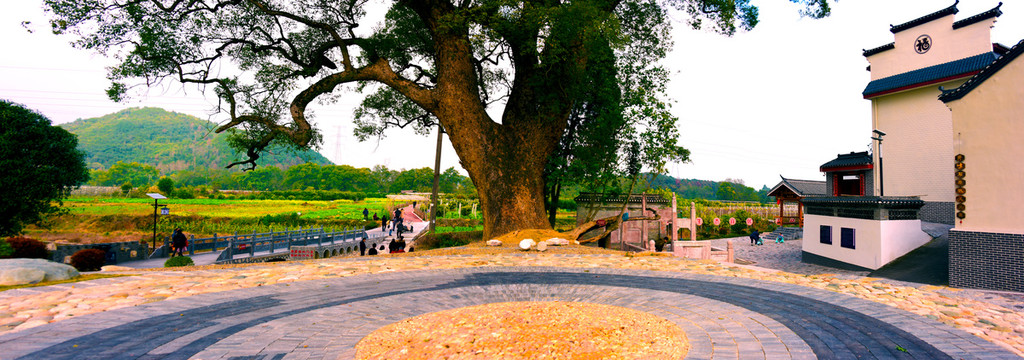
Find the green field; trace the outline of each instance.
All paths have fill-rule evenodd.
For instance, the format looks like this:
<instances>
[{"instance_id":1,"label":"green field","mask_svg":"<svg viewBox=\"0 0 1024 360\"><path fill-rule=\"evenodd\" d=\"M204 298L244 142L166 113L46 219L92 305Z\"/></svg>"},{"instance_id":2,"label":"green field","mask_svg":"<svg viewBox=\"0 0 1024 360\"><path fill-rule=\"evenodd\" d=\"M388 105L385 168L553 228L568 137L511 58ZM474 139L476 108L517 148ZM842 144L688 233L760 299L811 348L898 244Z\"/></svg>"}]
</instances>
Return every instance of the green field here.
<instances>
[{"instance_id":1,"label":"green field","mask_svg":"<svg viewBox=\"0 0 1024 360\"><path fill-rule=\"evenodd\" d=\"M362 219L362 209L368 208L372 216L374 212L381 214L396 205L393 201L381 198L372 198L357 202L349 200L321 201L286 200L229 200L207 199L170 199L160 200L160 205L166 205L174 216L195 216L215 218L253 218L271 215L282 215L300 213L302 217L313 219ZM65 200L64 205L74 215L100 216L111 215L124 215L133 216L152 215L154 201L150 199L84 197Z\"/></svg>"}]
</instances>

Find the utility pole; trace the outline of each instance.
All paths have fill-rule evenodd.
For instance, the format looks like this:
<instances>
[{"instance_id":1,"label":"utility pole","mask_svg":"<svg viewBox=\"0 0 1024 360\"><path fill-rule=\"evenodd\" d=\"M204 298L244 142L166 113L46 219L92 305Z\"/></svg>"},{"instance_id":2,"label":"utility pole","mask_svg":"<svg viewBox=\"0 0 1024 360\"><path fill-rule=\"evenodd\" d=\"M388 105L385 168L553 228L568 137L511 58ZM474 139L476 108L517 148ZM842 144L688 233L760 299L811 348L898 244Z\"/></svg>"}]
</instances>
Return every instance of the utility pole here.
<instances>
[{"instance_id":1,"label":"utility pole","mask_svg":"<svg viewBox=\"0 0 1024 360\"><path fill-rule=\"evenodd\" d=\"M884 196L884 169L882 155L882 144L883 138L886 134L879 130L876 129L872 131L878 136L871 138L878 141L878 155L879 186L879 196Z\"/></svg>"},{"instance_id":2,"label":"utility pole","mask_svg":"<svg viewBox=\"0 0 1024 360\"><path fill-rule=\"evenodd\" d=\"M429 229L430 234L434 234L436 225L436 214L438 205L439 185L440 165L442 142L444 131L439 121L438 123L438 133L436 145L435 167L434 170L433 186L431 198Z\"/></svg>"},{"instance_id":3,"label":"utility pole","mask_svg":"<svg viewBox=\"0 0 1024 360\"><path fill-rule=\"evenodd\" d=\"M156 249L156 231L158 220L158 209L161 205L157 204L160 199L166 199L166 197L158 193L147 193L147 196L151 197L154 201L154 212L153 219L154 217L153 228L153 238L152 243L153 241L152 249Z\"/></svg>"}]
</instances>

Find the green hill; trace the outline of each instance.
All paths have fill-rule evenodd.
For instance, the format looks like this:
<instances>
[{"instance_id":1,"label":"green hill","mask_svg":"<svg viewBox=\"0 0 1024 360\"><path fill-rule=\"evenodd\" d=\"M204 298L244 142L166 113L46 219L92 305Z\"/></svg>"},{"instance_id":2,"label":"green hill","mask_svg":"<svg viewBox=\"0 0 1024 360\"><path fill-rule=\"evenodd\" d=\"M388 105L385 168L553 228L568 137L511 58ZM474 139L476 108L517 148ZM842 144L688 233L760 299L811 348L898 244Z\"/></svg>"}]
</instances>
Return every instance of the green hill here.
<instances>
[{"instance_id":1,"label":"green hill","mask_svg":"<svg viewBox=\"0 0 1024 360\"><path fill-rule=\"evenodd\" d=\"M86 161L90 169L107 169L118 161L140 163L153 166L165 173L188 169L221 168L231 163L245 158L244 154L237 153L226 144L227 133L218 134L211 132L217 124L192 116L168 111L158 108L130 108L97 118L81 119L59 126L78 136L79 148L87 154ZM300 152L277 148L268 148L257 162L261 166L276 166L285 167L309 162L323 165L332 163L318 153L310 150Z\"/></svg>"}]
</instances>

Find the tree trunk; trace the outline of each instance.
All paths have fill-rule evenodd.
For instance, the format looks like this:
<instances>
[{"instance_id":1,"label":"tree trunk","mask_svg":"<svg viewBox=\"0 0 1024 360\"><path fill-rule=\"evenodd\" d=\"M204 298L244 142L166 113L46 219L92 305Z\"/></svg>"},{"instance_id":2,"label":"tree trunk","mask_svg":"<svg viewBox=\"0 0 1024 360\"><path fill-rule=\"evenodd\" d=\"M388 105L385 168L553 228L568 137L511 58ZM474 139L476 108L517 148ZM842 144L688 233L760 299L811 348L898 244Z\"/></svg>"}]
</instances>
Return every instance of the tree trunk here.
<instances>
[{"instance_id":1,"label":"tree trunk","mask_svg":"<svg viewBox=\"0 0 1024 360\"><path fill-rule=\"evenodd\" d=\"M557 138L551 139L550 133L560 134L560 129L547 129L530 127L529 131L487 121L473 123L480 124L479 128L468 127L464 122L448 131L463 166L467 171L477 189L484 220L484 239L490 239L519 229L552 229L545 215L543 170L548 156L557 142Z\"/></svg>"}]
</instances>

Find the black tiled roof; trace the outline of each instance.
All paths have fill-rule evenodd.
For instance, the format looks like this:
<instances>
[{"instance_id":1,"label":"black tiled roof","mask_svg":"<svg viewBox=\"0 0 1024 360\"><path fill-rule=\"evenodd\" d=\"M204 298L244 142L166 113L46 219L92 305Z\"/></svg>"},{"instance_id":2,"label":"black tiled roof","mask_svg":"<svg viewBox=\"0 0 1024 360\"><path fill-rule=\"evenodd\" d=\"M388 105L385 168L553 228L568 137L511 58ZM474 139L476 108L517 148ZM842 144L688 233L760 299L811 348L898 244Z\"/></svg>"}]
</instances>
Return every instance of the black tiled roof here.
<instances>
[{"instance_id":1,"label":"black tiled roof","mask_svg":"<svg viewBox=\"0 0 1024 360\"><path fill-rule=\"evenodd\" d=\"M887 196L883 197L875 196L844 196L842 197L810 197L801 199L805 206L822 205L840 205L853 206L872 207L883 206L887 208L901 207L916 208L923 206L926 203L918 197L899 197Z\"/></svg>"},{"instance_id":2,"label":"black tiled roof","mask_svg":"<svg viewBox=\"0 0 1024 360\"><path fill-rule=\"evenodd\" d=\"M776 196L771 194L783 187L787 188L799 196L823 196L827 194L827 186L825 181L791 179L784 178L780 175L782 181L774 187L768 192L768 196Z\"/></svg>"},{"instance_id":3,"label":"black tiled roof","mask_svg":"<svg viewBox=\"0 0 1024 360\"><path fill-rule=\"evenodd\" d=\"M876 80L870 82L862 93L865 98L869 98L884 92L915 85L925 85L929 82L954 77L969 75L984 68L999 57L994 52L987 52L970 57L903 73Z\"/></svg>"},{"instance_id":4,"label":"black tiled roof","mask_svg":"<svg viewBox=\"0 0 1024 360\"><path fill-rule=\"evenodd\" d=\"M895 42L880 46L875 48L863 50L863 56L866 57L885 51L894 49L895 45Z\"/></svg>"},{"instance_id":5,"label":"black tiled roof","mask_svg":"<svg viewBox=\"0 0 1024 360\"><path fill-rule=\"evenodd\" d=\"M989 10L973 16L954 22L953 29L957 29L971 25L984 20L999 16L1003 14L1000 9L1003 3L1001 2L994 8Z\"/></svg>"},{"instance_id":6,"label":"black tiled roof","mask_svg":"<svg viewBox=\"0 0 1024 360\"><path fill-rule=\"evenodd\" d=\"M959 12L956 6L960 0L956 0L956 3L946 8L902 24L890 26L890 31L895 34L899 32L940 18L946 16L955 14Z\"/></svg>"},{"instance_id":7,"label":"black tiled roof","mask_svg":"<svg viewBox=\"0 0 1024 360\"><path fill-rule=\"evenodd\" d=\"M983 82L1001 69L1007 64L1012 61L1017 57L1024 53L1024 39L1013 46L1007 54L992 62L978 73L963 84L952 91L945 91L939 97L939 101L948 102L960 99Z\"/></svg>"},{"instance_id":8,"label":"black tiled roof","mask_svg":"<svg viewBox=\"0 0 1024 360\"><path fill-rule=\"evenodd\" d=\"M820 166L820 170L825 171L828 169L854 166L869 165L873 163L872 157L865 151L863 152L852 152L848 154L839 154L836 159L834 159Z\"/></svg>"}]
</instances>

